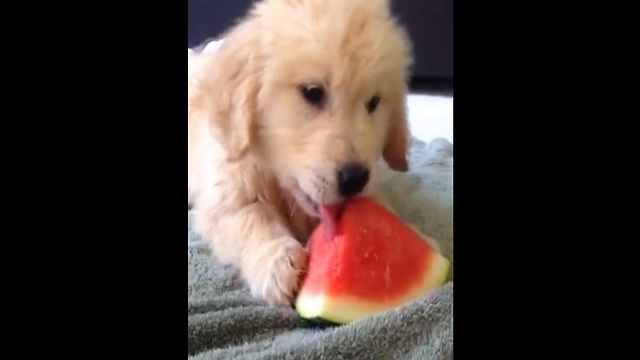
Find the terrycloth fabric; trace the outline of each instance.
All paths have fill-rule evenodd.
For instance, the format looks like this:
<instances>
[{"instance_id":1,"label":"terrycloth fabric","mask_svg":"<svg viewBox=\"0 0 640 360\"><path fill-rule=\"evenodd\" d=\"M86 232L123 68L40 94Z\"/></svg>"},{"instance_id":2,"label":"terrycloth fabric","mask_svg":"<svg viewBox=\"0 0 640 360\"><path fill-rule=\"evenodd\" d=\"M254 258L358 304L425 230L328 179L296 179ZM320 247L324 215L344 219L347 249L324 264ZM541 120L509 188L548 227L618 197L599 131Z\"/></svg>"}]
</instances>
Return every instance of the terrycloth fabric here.
<instances>
[{"instance_id":1,"label":"terrycloth fabric","mask_svg":"<svg viewBox=\"0 0 640 360\"><path fill-rule=\"evenodd\" d=\"M322 326L303 321L291 308L270 306L252 298L236 270L218 263L211 257L207 247L191 230L192 212L189 216L188 249L188 346L190 359L299 359L303 360L326 359L361 359L365 360L386 359L444 360L453 358L453 280L428 296L382 314L343 326ZM452 187L453 145L447 141L438 139L427 145L417 140L413 141L410 160L411 172L403 174L384 172L383 181L390 200L402 218L416 225L426 234L440 241L444 255L453 261L452 208Z\"/></svg>"}]
</instances>

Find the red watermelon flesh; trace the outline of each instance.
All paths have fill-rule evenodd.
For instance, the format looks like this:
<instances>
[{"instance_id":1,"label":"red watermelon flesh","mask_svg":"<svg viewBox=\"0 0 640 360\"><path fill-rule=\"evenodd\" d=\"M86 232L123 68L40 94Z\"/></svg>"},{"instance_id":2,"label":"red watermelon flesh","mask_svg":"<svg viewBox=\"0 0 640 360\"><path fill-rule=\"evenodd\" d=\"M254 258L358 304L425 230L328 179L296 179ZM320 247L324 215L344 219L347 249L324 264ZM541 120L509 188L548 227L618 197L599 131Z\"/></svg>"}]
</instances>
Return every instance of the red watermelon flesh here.
<instances>
[{"instance_id":1,"label":"red watermelon flesh","mask_svg":"<svg viewBox=\"0 0 640 360\"><path fill-rule=\"evenodd\" d=\"M359 197L347 202L339 214L330 209L323 212L322 222L311 235L307 245L309 260L306 273L302 280L295 306L301 317L309 319L320 319L336 323L347 323L388 310L415 299L444 284L450 269L450 261L429 246L424 239L390 212L369 198Z\"/></svg>"}]
</instances>

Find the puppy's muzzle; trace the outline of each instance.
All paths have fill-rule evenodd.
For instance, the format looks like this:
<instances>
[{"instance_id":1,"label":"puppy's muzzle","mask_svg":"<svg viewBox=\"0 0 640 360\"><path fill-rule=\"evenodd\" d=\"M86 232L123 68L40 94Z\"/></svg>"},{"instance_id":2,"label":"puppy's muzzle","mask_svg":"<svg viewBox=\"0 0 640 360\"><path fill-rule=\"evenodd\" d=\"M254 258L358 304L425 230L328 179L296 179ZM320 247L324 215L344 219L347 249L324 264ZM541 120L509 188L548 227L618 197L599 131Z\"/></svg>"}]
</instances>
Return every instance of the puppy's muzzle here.
<instances>
[{"instance_id":1,"label":"puppy's muzzle","mask_svg":"<svg viewBox=\"0 0 640 360\"><path fill-rule=\"evenodd\" d=\"M348 163L337 171L338 189L340 195L344 197L351 197L360 193L368 183L370 173L367 167L358 163Z\"/></svg>"}]
</instances>

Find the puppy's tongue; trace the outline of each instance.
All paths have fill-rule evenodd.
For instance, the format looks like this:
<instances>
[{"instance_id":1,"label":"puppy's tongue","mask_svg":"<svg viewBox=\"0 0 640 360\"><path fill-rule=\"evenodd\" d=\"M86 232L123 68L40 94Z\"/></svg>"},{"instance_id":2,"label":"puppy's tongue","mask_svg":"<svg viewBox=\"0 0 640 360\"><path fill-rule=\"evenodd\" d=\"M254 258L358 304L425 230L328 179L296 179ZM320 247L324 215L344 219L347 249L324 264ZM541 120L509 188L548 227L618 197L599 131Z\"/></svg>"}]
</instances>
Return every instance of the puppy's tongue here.
<instances>
[{"instance_id":1,"label":"puppy's tongue","mask_svg":"<svg viewBox=\"0 0 640 360\"><path fill-rule=\"evenodd\" d=\"M342 203L337 205L324 205L320 206L320 214L321 222L323 227L325 240L330 241L334 239L335 235L337 226L337 222L343 207Z\"/></svg>"}]
</instances>

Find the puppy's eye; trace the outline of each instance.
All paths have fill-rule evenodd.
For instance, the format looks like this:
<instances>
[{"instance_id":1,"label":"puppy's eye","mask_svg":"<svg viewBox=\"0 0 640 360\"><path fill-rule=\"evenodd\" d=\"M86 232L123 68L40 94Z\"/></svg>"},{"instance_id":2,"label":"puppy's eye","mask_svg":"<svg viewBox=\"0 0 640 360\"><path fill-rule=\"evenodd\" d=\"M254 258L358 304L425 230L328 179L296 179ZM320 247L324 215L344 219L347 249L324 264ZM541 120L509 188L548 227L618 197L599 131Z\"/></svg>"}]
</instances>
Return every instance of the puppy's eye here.
<instances>
[{"instance_id":1,"label":"puppy's eye","mask_svg":"<svg viewBox=\"0 0 640 360\"><path fill-rule=\"evenodd\" d=\"M305 100L310 104L316 106L320 106L324 103L325 99L325 91L322 86L316 85L304 85L300 87L301 93Z\"/></svg>"},{"instance_id":2,"label":"puppy's eye","mask_svg":"<svg viewBox=\"0 0 640 360\"><path fill-rule=\"evenodd\" d=\"M366 104L366 109L369 114L372 114L376 110L378 106L380 101L380 97L376 95L377 96L373 96Z\"/></svg>"}]
</instances>

